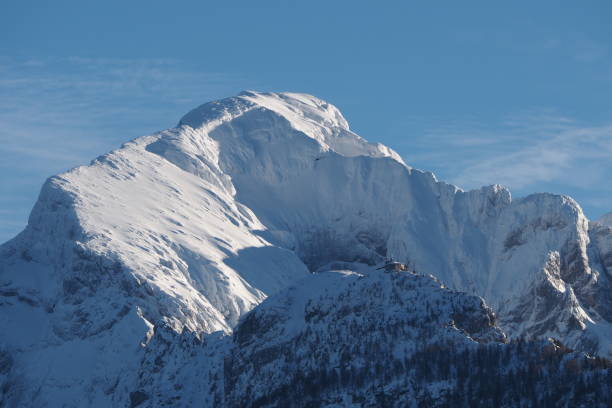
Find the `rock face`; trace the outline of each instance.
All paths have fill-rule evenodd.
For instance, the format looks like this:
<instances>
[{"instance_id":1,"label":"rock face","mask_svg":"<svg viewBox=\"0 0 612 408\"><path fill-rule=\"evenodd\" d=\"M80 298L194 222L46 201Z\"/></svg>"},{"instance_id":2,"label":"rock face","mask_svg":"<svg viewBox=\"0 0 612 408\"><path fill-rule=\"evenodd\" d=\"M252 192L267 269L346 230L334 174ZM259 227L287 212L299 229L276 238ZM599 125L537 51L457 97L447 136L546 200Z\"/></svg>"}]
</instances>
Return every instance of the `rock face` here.
<instances>
[{"instance_id":1,"label":"rock face","mask_svg":"<svg viewBox=\"0 0 612 408\"><path fill-rule=\"evenodd\" d=\"M401 273L373 273L369 276L328 272L323 273L272 299L248 314L234 332L234 350L225 360L225 395L228 406L265 405L280 401L280 405L290 405L297 400L301 390L306 395L310 394L308 387L324 389L352 378L358 391L350 400L362 398L369 394L368 373L392 372L394 365L407 360L417 352L443 343L450 349L476 342L504 342L505 336L494 324L494 316L480 298L444 289L432 278ZM343 392L329 400L343 406ZM409 382L407 374L403 380Z\"/></svg>"},{"instance_id":2,"label":"rock face","mask_svg":"<svg viewBox=\"0 0 612 408\"><path fill-rule=\"evenodd\" d=\"M271 297L245 316L236 328L232 336L209 336L200 341L190 333L179 334L162 326L154 335L140 370L138 382L131 387L130 400L131 406L225 406L229 407L294 406L385 406L394 407L417 406L558 406L570 401L575 405L604 406L612 401L612 362L601 359L587 358L554 342L507 343L504 335L495 324L495 316L479 297L443 288L435 278L409 273L386 273L362 266L360 274L347 270L318 273ZM572 377L570 383L561 379Z\"/></svg>"},{"instance_id":3,"label":"rock face","mask_svg":"<svg viewBox=\"0 0 612 408\"><path fill-rule=\"evenodd\" d=\"M572 348L612 356L611 300L612 230L604 225L588 222L577 203L566 196L539 194L515 200L504 187L492 186L468 192L436 180L433 174L412 169L391 149L365 140L350 131L346 121L335 107L310 95L249 93L202 105L186 115L175 128L136 139L84 166L47 180L23 233L0 247L0 349L12 357L2 394L14 404L45 406L59 400L68 405L106 405L115 395L126 394L157 327L199 335L221 331L230 334L241 317L271 295L336 262L357 262L373 265L390 256L421 273L433 274L450 288L482 296L499 316L499 324L509 337L558 338Z\"/></svg>"}]
</instances>

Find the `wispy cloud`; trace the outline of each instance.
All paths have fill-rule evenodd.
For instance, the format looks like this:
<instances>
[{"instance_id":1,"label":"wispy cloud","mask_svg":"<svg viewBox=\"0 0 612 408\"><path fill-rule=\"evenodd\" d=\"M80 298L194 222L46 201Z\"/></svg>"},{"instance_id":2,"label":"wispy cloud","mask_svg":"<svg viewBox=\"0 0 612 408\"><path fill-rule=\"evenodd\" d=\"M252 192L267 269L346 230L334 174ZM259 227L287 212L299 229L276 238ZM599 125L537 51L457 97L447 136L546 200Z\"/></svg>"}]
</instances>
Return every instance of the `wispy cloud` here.
<instances>
[{"instance_id":1,"label":"wispy cloud","mask_svg":"<svg viewBox=\"0 0 612 408\"><path fill-rule=\"evenodd\" d=\"M536 53L546 55L557 55L572 59L580 63L596 63L600 62L608 57L610 53L610 44L590 37L581 32L569 31L562 33L555 32L555 33L546 32L543 28L534 29L538 31L538 35L534 36L532 31L526 30L532 34L528 39L516 40L516 32L507 32L501 35L500 39L511 48L521 52Z\"/></svg>"},{"instance_id":2,"label":"wispy cloud","mask_svg":"<svg viewBox=\"0 0 612 408\"><path fill-rule=\"evenodd\" d=\"M609 182L612 176L612 124L588 125L550 111L540 111L508 117L495 123L487 123L458 121L442 126L427 128L421 135L405 143L407 161L421 167L433 169L444 179L465 188L472 188L495 183L503 184L520 193L552 190L573 195L584 205L589 207L596 213L612 209L612 186Z\"/></svg>"},{"instance_id":3,"label":"wispy cloud","mask_svg":"<svg viewBox=\"0 0 612 408\"><path fill-rule=\"evenodd\" d=\"M84 163L132 138L175 125L182 114L203 102L236 93L235 85L242 82L239 78L213 72L203 72L178 60L158 59L139 60L133 59L71 58L23 59L0 56L0 196L12 198L0 203L0 243L15 234L25 223L29 211L44 179L53 174ZM16 213L7 214L4 210L16 208Z\"/></svg>"},{"instance_id":4,"label":"wispy cloud","mask_svg":"<svg viewBox=\"0 0 612 408\"><path fill-rule=\"evenodd\" d=\"M179 62L170 60L139 60L89 59L75 58L36 60L19 60L0 57L0 153L5 157L19 156L52 160L56 159L61 162L82 158L96 150L137 135L130 132L146 130L151 131L174 124L168 120L178 120L180 113L212 97L218 97L230 88L231 79L224 75L213 73L201 73L183 66Z\"/></svg>"}]
</instances>

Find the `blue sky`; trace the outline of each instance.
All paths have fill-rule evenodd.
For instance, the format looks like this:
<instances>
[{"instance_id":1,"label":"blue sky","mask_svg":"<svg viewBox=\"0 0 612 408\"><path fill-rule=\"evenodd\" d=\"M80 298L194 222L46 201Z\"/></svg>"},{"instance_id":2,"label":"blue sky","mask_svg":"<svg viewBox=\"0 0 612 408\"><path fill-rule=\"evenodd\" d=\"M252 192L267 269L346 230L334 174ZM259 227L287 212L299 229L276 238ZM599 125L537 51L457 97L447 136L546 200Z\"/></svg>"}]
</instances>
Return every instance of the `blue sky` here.
<instances>
[{"instance_id":1,"label":"blue sky","mask_svg":"<svg viewBox=\"0 0 612 408\"><path fill-rule=\"evenodd\" d=\"M45 177L84 163L132 138L175 125L183 114L200 103L248 90L309 92L338 106L358 134L396 149L412 166L433 171L438 177L467 189L494 183L507 185L516 197L539 191L569 194L577 199L591 219L612 210L612 5L609 1L455 2L264 1L260 2L52 1L5 0L0 7L0 243L22 230Z\"/></svg>"}]
</instances>

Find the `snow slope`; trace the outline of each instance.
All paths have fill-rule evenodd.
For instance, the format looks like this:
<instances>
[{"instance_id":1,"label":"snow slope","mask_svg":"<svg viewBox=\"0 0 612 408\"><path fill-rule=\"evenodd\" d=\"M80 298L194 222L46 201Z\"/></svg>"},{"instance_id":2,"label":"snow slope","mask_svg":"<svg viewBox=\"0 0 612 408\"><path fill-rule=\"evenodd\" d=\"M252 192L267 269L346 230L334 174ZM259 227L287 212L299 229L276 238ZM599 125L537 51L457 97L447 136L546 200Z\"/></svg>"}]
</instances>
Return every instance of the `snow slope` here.
<instances>
[{"instance_id":1,"label":"snow slope","mask_svg":"<svg viewBox=\"0 0 612 408\"><path fill-rule=\"evenodd\" d=\"M246 92L234 97L205 104L186 114L175 128L134 140L86 165L47 180L24 231L0 247L0 347L15 355L8 381L13 384L12 401L27 401L41 407L58 400L78 407L85 394L90 405L106 406L122 383L116 379L132 376L155 326L198 333L230 332L242 315L270 296L334 261L377 263L389 255L421 272L434 274L448 286L482 296L499 314L501 327L511 336L556 337L586 351L612 354L610 284L612 231L590 225L575 200L542 193L513 201L508 190L498 185L466 192L406 165L396 153L381 144L372 144L353 133L337 108L310 95Z\"/></svg>"}]
</instances>

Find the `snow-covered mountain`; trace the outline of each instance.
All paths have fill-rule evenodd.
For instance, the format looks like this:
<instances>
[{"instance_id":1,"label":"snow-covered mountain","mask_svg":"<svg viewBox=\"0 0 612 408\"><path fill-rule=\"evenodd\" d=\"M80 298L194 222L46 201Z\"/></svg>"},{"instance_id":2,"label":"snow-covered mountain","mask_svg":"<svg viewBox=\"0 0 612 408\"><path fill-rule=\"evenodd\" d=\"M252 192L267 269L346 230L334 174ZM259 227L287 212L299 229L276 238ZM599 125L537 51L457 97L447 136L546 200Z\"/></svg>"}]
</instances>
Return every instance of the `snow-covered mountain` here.
<instances>
[{"instance_id":1,"label":"snow-covered mountain","mask_svg":"<svg viewBox=\"0 0 612 408\"><path fill-rule=\"evenodd\" d=\"M372 144L350 131L346 121L336 107L306 94L245 92L238 96L202 105L184 116L175 128L134 140L86 165L47 180L24 231L0 248L0 352L12 356L5 372L5 399L43 406L60 400L68 405L105 405L134 378L157 327L193 333L196 339L218 330L230 334L242 316L272 294L278 293L336 262L380 263L387 256L407 263L419 273L432 274L449 287L483 297L498 315L499 325L509 337L554 338L580 350L612 357L612 284L612 229L588 221L577 203L568 197L543 194L512 200L509 191L498 185L467 192L437 180L433 174L409 168L395 152L381 144Z\"/></svg>"},{"instance_id":2,"label":"snow-covered mountain","mask_svg":"<svg viewBox=\"0 0 612 408\"><path fill-rule=\"evenodd\" d=\"M495 324L495 316L479 297L445 289L435 278L409 273L387 273L363 266L345 265L349 270L328 271L308 276L297 285L272 296L244 317L231 336L210 336L200 341L188 333L179 334L165 327L159 328L150 342L136 383L130 386L130 403L146 406L190 406L194 405L240 407L274 406L367 407L468 406L513 407L520 406L561 406L570 401L576 405L603 407L612 402L612 368L612 363L601 359L587 358L552 341L505 344L506 337ZM561 380L572 376L571 382Z\"/></svg>"}]
</instances>

